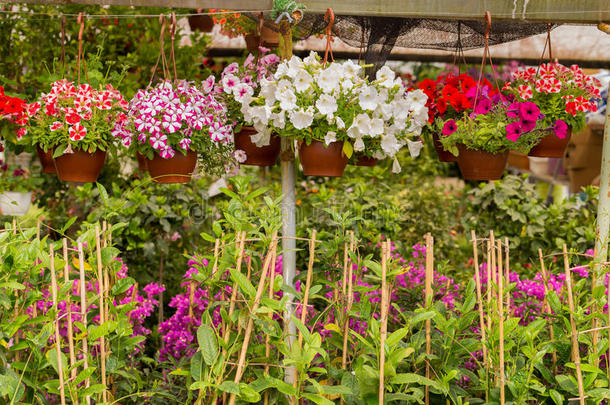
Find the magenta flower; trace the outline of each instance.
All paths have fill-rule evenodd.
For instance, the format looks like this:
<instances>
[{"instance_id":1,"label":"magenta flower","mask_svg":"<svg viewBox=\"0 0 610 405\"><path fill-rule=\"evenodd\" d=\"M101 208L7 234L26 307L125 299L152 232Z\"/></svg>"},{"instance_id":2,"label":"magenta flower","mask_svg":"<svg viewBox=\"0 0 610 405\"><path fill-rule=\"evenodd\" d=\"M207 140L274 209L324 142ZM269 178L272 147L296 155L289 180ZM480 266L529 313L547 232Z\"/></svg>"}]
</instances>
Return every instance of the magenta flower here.
<instances>
[{"instance_id":1,"label":"magenta flower","mask_svg":"<svg viewBox=\"0 0 610 405\"><path fill-rule=\"evenodd\" d=\"M451 120L446 121L443 127L442 132L443 135L448 136L455 132L457 130L457 126L456 123L453 119L449 119Z\"/></svg>"},{"instance_id":2,"label":"magenta flower","mask_svg":"<svg viewBox=\"0 0 610 405\"><path fill-rule=\"evenodd\" d=\"M519 118L519 113L518 115L519 109L519 103L513 103L509 105L507 111L507 117L510 118Z\"/></svg>"},{"instance_id":3,"label":"magenta flower","mask_svg":"<svg viewBox=\"0 0 610 405\"><path fill-rule=\"evenodd\" d=\"M486 114L491 110L492 104L491 100L488 98L483 98L479 100L478 100L477 104L475 108L474 113L475 116L481 114Z\"/></svg>"},{"instance_id":4,"label":"magenta flower","mask_svg":"<svg viewBox=\"0 0 610 405\"><path fill-rule=\"evenodd\" d=\"M555 123L553 127L555 134L559 139L563 139L567 136L568 126L563 120L559 119L558 119Z\"/></svg>"},{"instance_id":5,"label":"magenta flower","mask_svg":"<svg viewBox=\"0 0 610 405\"><path fill-rule=\"evenodd\" d=\"M506 126L506 138L514 142L516 142L520 136L523 132L523 130L520 122L512 122Z\"/></svg>"},{"instance_id":6,"label":"magenta flower","mask_svg":"<svg viewBox=\"0 0 610 405\"><path fill-rule=\"evenodd\" d=\"M536 121L532 121L522 120L520 123L521 128L522 132L529 132L535 129L536 125Z\"/></svg>"},{"instance_id":7,"label":"magenta flower","mask_svg":"<svg viewBox=\"0 0 610 405\"><path fill-rule=\"evenodd\" d=\"M519 104L519 115L522 120L527 121L537 121L540 115L540 110L536 104L532 102L525 102Z\"/></svg>"}]
</instances>

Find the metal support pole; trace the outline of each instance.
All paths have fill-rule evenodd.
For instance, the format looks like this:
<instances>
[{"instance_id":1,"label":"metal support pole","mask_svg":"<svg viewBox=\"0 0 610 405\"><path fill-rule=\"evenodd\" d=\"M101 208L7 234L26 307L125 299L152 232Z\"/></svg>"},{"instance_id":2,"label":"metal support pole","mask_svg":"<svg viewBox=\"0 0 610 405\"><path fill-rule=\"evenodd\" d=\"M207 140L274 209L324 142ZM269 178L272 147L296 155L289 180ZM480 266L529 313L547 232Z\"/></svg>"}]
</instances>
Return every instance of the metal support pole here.
<instances>
[{"instance_id":1,"label":"metal support pole","mask_svg":"<svg viewBox=\"0 0 610 405\"><path fill-rule=\"evenodd\" d=\"M286 238L282 238L282 259L284 284L294 287L294 280L296 273L296 233L296 209L295 186L295 159L292 138L282 137L281 142L281 165L282 187L282 235ZM290 348L296 337L296 327L292 320L294 312L294 297L289 292L284 314L287 342ZM283 40L282 55L285 60L292 57L292 33L290 23L285 20L280 23L280 30ZM286 369L285 378L286 383L292 385L296 377L296 370L292 367Z\"/></svg>"},{"instance_id":2,"label":"metal support pole","mask_svg":"<svg viewBox=\"0 0 610 405\"><path fill-rule=\"evenodd\" d=\"M600 181L598 209L597 215L595 248L594 259L596 263L606 262L608 258L608 237L610 229L610 88L608 94L608 103L606 107L606 115L604 131Z\"/></svg>"}]
</instances>

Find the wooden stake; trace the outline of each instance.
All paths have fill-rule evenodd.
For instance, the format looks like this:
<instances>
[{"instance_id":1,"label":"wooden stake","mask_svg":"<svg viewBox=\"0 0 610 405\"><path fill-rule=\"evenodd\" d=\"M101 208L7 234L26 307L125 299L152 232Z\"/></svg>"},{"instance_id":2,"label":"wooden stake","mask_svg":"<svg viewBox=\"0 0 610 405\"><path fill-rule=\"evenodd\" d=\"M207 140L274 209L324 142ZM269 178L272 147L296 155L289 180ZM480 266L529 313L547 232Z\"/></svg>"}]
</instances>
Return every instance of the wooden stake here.
<instances>
[{"instance_id":1,"label":"wooden stake","mask_svg":"<svg viewBox=\"0 0 610 405\"><path fill-rule=\"evenodd\" d=\"M68 336L69 350L71 373L71 378L72 380L76 379L77 375L77 371L75 366L76 360L73 336L72 308L71 305L72 303L71 298L71 289L68 295L67 308L68 313L67 322L67 332ZM69 271L70 267L69 262L67 240L65 237L63 240L63 259L65 263L64 266L64 283L70 283Z\"/></svg>"},{"instance_id":2,"label":"wooden stake","mask_svg":"<svg viewBox=\"0 0 610 405\"><path fill-rule=\"evenodd\" d=\"M64 371L61 353L61 344L59 328L59 320L57 314L54 321L55 331L55 344L57 360L59 381L60 399L62 405L66 404L65 396L64 377ZM50 261L51 283L52 296L54 309L57 311L58 307L57 284L54 259L55 259L53 246L50 243Z\"/></svg>"},{"instance_id":3,"label":"wooden stake","mask_svg":"<svg viewBox=\"0 0 610 405\"><path fill-rule=\"evenodd\" d=\"M13 218L12 223L12 227L13 235L16 235L17 233L17 223L15 218Z\"/></svg>"},{"instance_id":4,"label":"wooden stake","mask_svg":"<svg viewBox=\"0 0 610 405\"><path fill-rule=\"evenodd\" d=\"M504 303L504 285L503 281L504 277L502 270L502 245L501 240L498 240L498 304L499 326L499 372L500 394L500 401L501 405L505 405L505 392L504 347L504 313L503 309Z\"/></svg>"},{"instance_id":5,"label":"wooden stake","mask_svg":"<svg viewBox=\"0 0 610 405\"><path fill-rule=\"evenodd\" d=\"M37 222L37 228L36 239L39 240L40 240L41 230L41 219L42 218L38 217Z\"/></svg>"},{"instance_id":6,"label":"wooden stake","mask_svg":"<svg viewBox=\"0 0 610 405\"><path fill-rule=\"evenodd\" d=\"M309 298L309 294L311 286L313 267L315 256L315 248L317 231L314 229L312 232L309 249L309 254L308 269L306 278L306 282L301 313L300 320L303 324L305 324L307 312ZM303 338L301 331L299 329L298 336L298 347L301 347L302 342Z\"/></svg>"},{"instance_id":7,"label":"wooden stake","mask_svg":"<svg viewBox=\"0 0 610 405\"><path fill-rule=\"evenodd\" d=\"M216 275L215 274L218 268L219 249L220 245L220 241L217 237L215 241L214 252L214 262L213 266L212 275Z\"/></svg>"},{"instance_id":8,"label":"wooden stake","mask_svg":"<svg viewBox=\"0 0 610 405\"><path fill-rule=\"evenodd\" d=\"M429 308L432 304L433 296L433 291L432 286L433 282L434 254L433 248L434 240L429 232L426 236L426 240L425 285L425 306ZM426 340L426 353L429 357L431 354L431 320L427 319L425 324ZM425 386L425 404L429 405L429 387ZM428 358L426 361L426 378L430 379L430 366Z\"/></svg>"},{"instance_id":9,"label":"wooden stake","mask_svg":"<svg viewBox=\"0 0 610 405\"><path fill-rule=\"evenodd\" d=\"M278 239L277 238L277 232L275 232L272 237L270 248L269 252L264 263L261 275L252 307L249 314L254 314L259 306L262 295L264 291L265 283L268 271L271 266L271 259L273 250L276 248ZM237 385L241 380L245 367L246 357L254 322L253 318L250 316L244 335L244 339L241 350L235 375L234 381ZM229 405L235 405L236 398L236 394L231 394ZM243 240L245 240L245 234Z\"/></svg>"},{"instance_id":10,"label":"wooden stake","mask_svg":"<svg viewBox=\"0 0 610 405\"><path fill-rule=\"evenodd\" d=\"M538 249L540 263L543 281L544 291L544 297L543 304L546 315L551 315L551 310L550 305L546 297L550 291L548 285L548 276L546 272L542 250ZM557 355L556 350L553 350L552 354L553 373L556 373L557 369ZM549 321L549 333L551 341L554 343L555 341L553 324Z\"/></svg>"},{"instance_id":11,"label":"wooden stake","mask_svg":"<svg viewBox=\"0 0 610 405\"><path fill-rule=\"evenodd\" d=\"M95 227L96 245L97 272L99 295L99 302L100 324L101 326L106 320L104 310L105 306L104 297L104 290L105 292L102 265L101 244L100 229L97 223ZM100 349L101 381L102 385L107 386L106 375L106 349L105 336L100 337ZM102 396L103 402L107 402L108 394L106 388L102 392Z\"/></svg>"},{"instance_id":12,"label":"wooden stake","mask_svg":"<svg viewBox=\"0 0 610 405\"><path fill-rule=\"evenodd\" d=\"M350 314L353 303L353 263L350 261L348 264L348 280L347 303L345 320L343 330L343 340L342 363L342 367L345 371L347 368L347 349L349 333L349 328ZM350 237L350 252L353 252L355 248L354 239L354 233L352 230Z\"/></svg>"},{"instance_id":13,"label":"wooden stake","mask_svg":"<svg viewBox=\"0 0 610 405\"><path fill-rule=\"evenodd\" d=\"M510 272L509 259L510 253L509 240L506 236L505 239L505 283L507 286L510 285ZM510 315L511 308L510 306L511 302L510 291L506 293L506 309Z\"/></svg>"},{"instance_id":14,"label":"wooden stake","mask_svg":"<svg viewBox=\"0 0 610 405\"><path fill-rule=\"evenodd\" d=\"M274 296L275 271L276 259L276 247L273 248L272 254L272 258L271 271L269 275L269 282L268 297L273 300ZM270 337L267 333L265 344L265 356L266 360L265 371L265 375L268 375L269 371L269 364L271 353ZM265 390L264 399L264 405L269 405L269 394L268 390Z\"/></svg>"},{"instance_id":15,"label":"wooden stake","mask_svg":"<svg viewBox=\"0 0 610 405\"><path fill-rule=\"evenodd\" d=\"M246 236L246 232L241 232L236 235L237 238L236 243L238 246L239 252L236 264L236 270L241 273L241 266L243 258L244 252L244 248ZM236 282L233 285L228 315L231 316L234 311L237 297L237 292L238 286ZM231 325L226 325L225 332L223 338L228 343L229 336L231 329Z\"/></svg>"},{"instance_id":16,"label":"wooden stake","mask_svg":"<svg viewBox=\"0 0 610 405\"><path fill-rule=\"evenodd\" d=\"M491 286L492 282L491 261L491 247L489 239L487 242L487 258L486 263L487 283L486 287L487 303L487 328L491 331L492 324L491 317L491 290L492 292Z\"/></svg>"},{"instance_id":17,"label":"wooden stake","mask_svg":"<svg viewBox=\"0 0 610 405\"><path fill-rule=\"evenodd\" d=\"M342 286L342 290L343 298L345 301L346 297L347 290L348 264L348 244L346 241L344 244L344 263L343 267Z\"/></svg>"},{"instance_id":18,"label":"wooden stake","mask_svg":"<svg viewBox=\"0 0 610 405\"><path fill-rule=\"evenodd\" d=\"M86 288L85 279L84 258L82 242L78 241L77 245L78 249L79 261L80 285L81 313L81 322L82 322L85 334L82 340L82 348L84 360L83 365L84 370L88 369L88 344L86 335L87 327L87 307ZM90 384L90 379L88 376L85 381L85 388L89 388ZM90 395L85 398L88 405L90 405L91 401Z\"/></svg>"},{"instance_id":19,"label":"wooden stake","mask_svg":"<svg viewBox=\"0 0 610 405\"><path fill-rule=\"evenodd\" d=\"M387 332L387 316L385 311L387 298L387 282L386 278L387 274L387 263L388 251L391 245L387 245L389 241L381 243L382 250L381 255L381 268L382 272L381 279L381 295L380 318L380 342L379 365L379 404L383 404L384 400L385 386L384 382L385 376L384 377L385 357L385 343Z\"/></svg>"},{"instance_id":20,"label":"wooden stake","mask_svg":"<svg viewBox=\"0 0 610 405\"><path fill-rule=\"evenodd\" d=\"M572 290L571 275L569 264L569 260L567 252L567 247L564 243L563 247L564 265L566 284L570 314L571 337L572 343L572 358L576 368L579 397L580 405L585 405L584 392L580 360L578 337L576 329L576 326L573 314L574 310L574 302Z\"/></svg>"},{"instance_id":21,"label":"wooden stake","mask_svg":"<svg viewBox=\"0 0 610 405\"><path fill-rule=\"evenodd\" d=\"M496 296L495 292L497 281L496 252L495 237L492 229L490 232L490 241L491 263L491 270L492 280L490 281L488 280L491 292L491 296L494 297Z\"/></svg>"},{"instance_id":22,"label":"wooden stake","mask_svg":"<svg viewBox=\"0 0 610 405\"><path fill-rule=\"evenodd\" d=\"M474 230L472 230L471 235L472 239L474 260L476 289L478 304L479 316L479 320L481 335L483 358L483 363L486 367L487 361L486 335L483 303L481 290L481 283L479 267L478 256L478 250L476 234Z\"/></svg>"}]
</instances>

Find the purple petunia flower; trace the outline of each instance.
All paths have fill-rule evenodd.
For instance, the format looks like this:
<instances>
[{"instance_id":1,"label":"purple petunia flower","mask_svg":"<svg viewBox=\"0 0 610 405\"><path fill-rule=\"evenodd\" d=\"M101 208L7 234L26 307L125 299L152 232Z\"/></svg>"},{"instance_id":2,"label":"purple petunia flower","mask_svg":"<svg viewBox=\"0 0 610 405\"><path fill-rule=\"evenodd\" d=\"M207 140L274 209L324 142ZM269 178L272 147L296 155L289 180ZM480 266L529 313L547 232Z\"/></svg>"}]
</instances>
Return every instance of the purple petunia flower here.
<instances>
[{"instance_id":1,"label":"purple petunia flower","mask_svg":"<svg viewBox=\"0 0 610 405\"><path fill-rule=\"evenodd\" d=\"M456 122L452 119L451 119L446 122L445 123L442 130L442 134L446 136L448 136L455 132L457 128Z\"/></svg>"}]
</instances>

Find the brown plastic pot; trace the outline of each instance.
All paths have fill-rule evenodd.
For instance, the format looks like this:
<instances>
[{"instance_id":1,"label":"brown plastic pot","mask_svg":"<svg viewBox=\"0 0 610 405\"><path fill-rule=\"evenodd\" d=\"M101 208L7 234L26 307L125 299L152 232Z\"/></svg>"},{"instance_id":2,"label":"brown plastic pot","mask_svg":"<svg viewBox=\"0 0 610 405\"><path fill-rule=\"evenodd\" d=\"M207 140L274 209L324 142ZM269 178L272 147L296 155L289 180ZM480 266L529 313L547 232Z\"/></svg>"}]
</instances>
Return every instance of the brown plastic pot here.
<instances>
[{"instance_id":1,"label":"brown plastic pot","mask_svg":"<svg viewBox=\"0 0 610 405\"><path fill-rule=\"evenodd\" d=\"M458 144L459 155L457 158L458 165L463 177L467 180L497 180L501 178L507 162L508 156L508 151L501 152L497 154L493 154L489 152L478 150L472 150L467 148L462 144Z\"/></svg>"},{"instance_id":2,"label":"brown plastic pot","mask_svg":"<svg viewBox=\"0 0 610 405\"><path fill-rule=\"evenodd\" d=\"M188 17L188 21L191 31L210 32L213 30L214 23L212 18L210 16L197 14L198 15L192 15Z\"/></svg>"},{"instance_id":3,"label":"brown plastic pot","mask_svg":"<svg viewBox=\"0 0 610 405\"><path fill-rule=\"evenodd\" d=\"M451 152L444 150L443 146L438 135L439 134L433 133L433 135L432 135L434 147L437 153L440 162L455 162L457 161L457 157L452 154Z\"/></svg>"},{"instance_id":4,"label":"brown plastic pot","mask_svg":"<svg viewBox=\"0 0 610 405\"><path fill-rule=\"evenodd\" d=\"M259 36L255 34L247 34L246 36L245 34L246 47L248 51L254 52L258 50L259 40Z\"/></svg>"},{"instance_id":5,"label":"brown plastic pot","mask_svg":"<svg viewBox=\"0 0 610 405\"><path fill-rule=\"evenodd\" d=\"M152 160L147 159L148 171L155 182L167 184L172 183L186 183L191 180L191 176L195 168L197 159L197 153L193 151L188 151L186 155L182 154L181 152L177 152L173 158L168 159L164 159L156 154Z\"/></svg>"},{"instance_id":6,"label":"brown plastic pot","mask_svg":"<svg viewBox=\"0 0 610 405\"><path fill-rule=\"evenodd\" d=\"M37 153L42 167L43 173L48 174L55 174L57 173L53 159L52 154L52 150L50 149L46 152L39 146L37 146Z\"/></svg>"},{"instance_id":7,"label":"brown plastic pot","mask_svg":"<svg viewBox=\"0 0 610 405\"><path fill-rule=\"evenodd\" d=\"M142 154L138 152L136 154L136 158L138 163L138 167L140 171L148 171L148 160L145 155Z\"/></svg>"},{"instance_id":8,"label":"brown plastic pot","mask_svg":"<svg viewBox=\"0 0 610 405\"><path fill-rule=\"evenodd\" d=\"M272 134L270 140L270 144L265 146L259 147L251 141L251 135L258 133L253 127L245 126L247 127L242 127L241 131L234 136L234 144L236 150L243 150L246 154L246 161L242 163L246 165L261 166L271 166L275 165L279 156L281 147L281 140L279 136L275 134Z\"/></svg>"},{"instance_id":9,"label":"brown plastic pot","mask_svg":"<svg viewBox=\"0 0 610 405\"><path fill-rule=\"evenodd\" d=\"M76 150L72 153L64 154L58 157L54 158L54 162L57 172L58 178L63 181L82 183L95 182L100 174L106 158L106 152L98 149L93 153L80 150Z\"/></svg>"},{"instance_id":10,"label":"brown plastic pot","mask_svg":"<svg viewBox=\"0 0 610 405\"><path fill-rule=\"evenodd\" d=\"M563 157L572 134L572 129L568 128L567 134L565 138L561 139L556 136L554 132L551 132L542 138L540 142L530 150L528 156L537 157L546 157L559 158Z\"/></svg>"},{"instance_id":11,"label":"brown plastic pot","mask_svg":"<svg viewBox=\"0 0 610 405\"><path fill-rule=\"evenodd\" d=\"M355 165L359 166L372 167L376 166L378 160L373 157L370 157L357 153L355 155L356 162Z\"/></svg>"},{"instance_id":12,"label":"brown plastic pot","mask_svg":"<svg viewBox=\"0 0 610 405\"><path fill-rule=\"evenodd\" d=\"M269 48L277 48L279 45L279 32L268 27L264 25L263 26L260 34L262 38L262 46ZM277 25L274 24L275 28L278 28Z\"/></svg>"},{"instance_id":13,"label":"brown plastic pot","mask_svg":"<svg viewBox=\"0 0 610 405\"><path fill-rule=\"evenodd\" d=\"M316 176L341 177L347 164L348 160L347 156L343 152L343 142L333 142L326 146L325 143L318 141L312 141L309 146L303 141L299 148L299 157L305 175Z\"/></svg>"}]
</instances>

